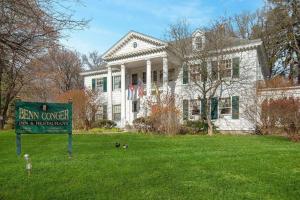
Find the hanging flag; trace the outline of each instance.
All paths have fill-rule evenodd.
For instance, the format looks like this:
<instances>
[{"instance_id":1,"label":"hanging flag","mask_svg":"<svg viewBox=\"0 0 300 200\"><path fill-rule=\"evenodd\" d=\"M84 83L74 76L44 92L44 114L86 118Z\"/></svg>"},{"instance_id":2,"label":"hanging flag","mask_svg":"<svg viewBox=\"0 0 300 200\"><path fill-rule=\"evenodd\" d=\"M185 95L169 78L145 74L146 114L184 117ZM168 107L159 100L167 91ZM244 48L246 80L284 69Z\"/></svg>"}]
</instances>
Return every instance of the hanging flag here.
<instances>
[{"instance_id":1,"label":"hanging flag","mask_svg":"<svg viewBox=\"0 0 300 200\"><path fill-rule=\"evenodd\" d=\"M132 83L129 85L128 92L128 100L133 100L134 96L134 87Z\"/></svg>"},{"instance_id":2,"label":"hanging flag","mask_svg":"<svg viewBox=\"0 0 300 200\"><path fill-rule=\"evenodd\" d=\"M143 83L141 79L139 79L138 82L138 95L139 97L143 97L144 93Z\"/></svg>"}]
</instances>

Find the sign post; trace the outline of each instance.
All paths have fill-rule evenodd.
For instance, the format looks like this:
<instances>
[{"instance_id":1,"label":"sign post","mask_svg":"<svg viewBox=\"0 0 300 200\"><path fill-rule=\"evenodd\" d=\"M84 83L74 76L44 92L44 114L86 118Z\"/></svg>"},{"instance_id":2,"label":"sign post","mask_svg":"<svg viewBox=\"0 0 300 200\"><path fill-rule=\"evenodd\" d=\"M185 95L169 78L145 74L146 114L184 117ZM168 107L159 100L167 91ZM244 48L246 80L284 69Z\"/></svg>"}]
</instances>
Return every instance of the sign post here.
<instances>
[{"instance_id":1,"label":"sign post","mask_svg":"<svg viewBox=\"0 0 300 200\"><path fill-rule=\"evenodd\" d=\"M68 151L70 158L72 155L72 102L70 99L68 103L51 103L29 102L24 102L17 98L16 104L15 115L16 145L17 155L21 155L21 134L68 134Z\"/></svg>"}]
</instances>

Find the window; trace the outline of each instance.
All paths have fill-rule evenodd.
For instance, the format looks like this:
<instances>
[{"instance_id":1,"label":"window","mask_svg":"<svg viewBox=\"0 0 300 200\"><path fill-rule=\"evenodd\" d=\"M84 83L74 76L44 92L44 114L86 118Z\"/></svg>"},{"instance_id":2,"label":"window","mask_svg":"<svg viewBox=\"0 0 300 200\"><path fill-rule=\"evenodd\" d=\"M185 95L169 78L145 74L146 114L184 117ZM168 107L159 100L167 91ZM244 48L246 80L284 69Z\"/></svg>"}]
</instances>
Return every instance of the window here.
<instances>
[{"instance_id":1,"label":"window","mask_svg":"<svg viewBox=\"0 0 300 200\"><path fill-rule=\"evenodd\" d=\"M183 100L183 120L188 120L189 112L189 101L187 100Z\"/></svg>"},{"instance_id":2,"label":"window","mask_svg":"<svg viewBox=\"0 0 300 200\"><path fill-rule=\"evenodd\" d=\"M146 84L146 72L143 72L142 79L144 84Z\"/></svg>"},{"instance_id":3,"label":"window","mask_svg":"<svg viewBox=\"0 0 300 200\"><path fill-rule=\"evenodd\" d=\"M138 112L139 110L139 102L136 100L132 102L132 112Z\"/></svg>"},{"instance_id":4,"label":"window","mask_svg":"<svg viewBox=\"0 0 300 200\"><path fill-rule=\"evenodd\" d=\"M201 50L203 46L202 37L199 36L195 38L195 49L197 50Z\"/></svg>"},{"instance_id":5,"label":"window","mask_svg":"<svg viewBox=\"0 0 300 200\"><path fill-rule=\"evenodd\" d=\"M157 82L157 71L153 71L152 74L153 75L152 78L152 82Z\"/></svg>"},{"instance_id":6,"label":"window","mask_svg":"<svg viewBox=\"0 0 300 200\"><path fill-rule=\"evenodd\" d=\"M191 114L192 116L197 115L201 114L200 113L200 101L196 99L194 100L190 100L190 106Z\"/></svg>"},{"instance_id":7,"label":"window","mask_svg":"<svg viewBox=\"0 0 300 200\"><path fill-rule=\"evenodd\" d=\"M211 67L212 73L211 71L212 79L213 80L217 80L218 78L218 66L217 61L212 61L211 63Z\"/></svg>"},{"instance_id":8,"label":"window","mask_svg":"<svg viewBox=\"0 0 300 200\"><path fill-rule=\"evenodd\" d=\"M163 83L163 72L164 71L160 70L159 79L160 79L160 83Z\"/></svg>"},{"instance_id":9,"label":"window","mask_svg":"<svg viewBox=\"0 0 300 200\"><path fill-rule=\"evenodd\" d=\"M103 105L101 106L100 106L99 110L96 115L95 117L97 121L98 120L107 119L107 105Z\"/></svg>"},{"instance_id":10,"label":"window","mask_svg":"<svg viewBox=\"0 0 300 200\"><path fill-rule=\"evenodd\" d=\"M121 105L119 104L117 105L113 105L113 120L116 121L120 121L121 119Z\"/></svg>"},{"instance_id":11,"label":"window","mask_svg":"<svg viewBox=\"0 0 300 200\"><path fill-rule=\"evenodd\" d=\"M121 87L121 76L114 76L113 79L113 90L120 89Z\"/></svg>"},{"instance_id":12,"label":"window","mask_svg":"<svg viewBox=\"0 0 300 200\"><path fill-rule=\"evenodd\" d=\"M219 111L220 115L230 115L231 113L231 98L229 97L227 98L221 98L219 101Z\"/></svg>"},{"instance_id":13,"label":"window","mask_svg":"<svg viewBox=\"0 0 300 200\"><path fill-rule=\"evenodd\" d=\"M138 74L132 74L132 83L133 85L137 85L138 83Z\"/></svg>"},{"instance_id":14,"label":"window","mask_svg":"<svg viewBox=\"0 0 300 200\"><path fill-rule=\"evenodd\" d=\"M191 80L193 80L195 82L199 81L201 76L201 72L200 65L198 64L193 64L195 65L190 65L190 72Z\"/></svg>"},{"instance_id":15,"label":"window","mask_svg":"<svg viewBox=\"0 0 300 200\"><path fill-rule=\"evenodd\" d=\"M188 65L187 65L184 63L182 67L183 69L182 68L183 72L183 78L182 83L184 84L188 84L189 80L189 78Z\"/></svg>"},{"instance_id":16,"label":"window","mask_svg":"<svg viewBox=\"0 0 300 200\"><path fill-rule=\"evenodd\" d=\"M220 61L219 68L220 74L221 72L220 77L227 78L227 77L231 77L232 65L232 60L230 59L226 59L228 60L224 60Z\"/></svg>"},{"instance_id":17,"label":"window","mask_svg":"<svg viewBox=\"0 0 300 200\"><path fill-rule=\"evenodd\" d=\"M107 88L107 78L105 77L97 79L96 78L96 82L95 84L96 90L102 92L106 92Z\"/></svg>"},{"instance_id":18,"label":"window","mask_svg":"<svg viewBox=\"0 0 300 200\"><path fill-rule=\"evenodd\" d=\"M168 81L174 81L175 73L175 69L169 69L168 72Z\"/></svg>"}]
</instances>

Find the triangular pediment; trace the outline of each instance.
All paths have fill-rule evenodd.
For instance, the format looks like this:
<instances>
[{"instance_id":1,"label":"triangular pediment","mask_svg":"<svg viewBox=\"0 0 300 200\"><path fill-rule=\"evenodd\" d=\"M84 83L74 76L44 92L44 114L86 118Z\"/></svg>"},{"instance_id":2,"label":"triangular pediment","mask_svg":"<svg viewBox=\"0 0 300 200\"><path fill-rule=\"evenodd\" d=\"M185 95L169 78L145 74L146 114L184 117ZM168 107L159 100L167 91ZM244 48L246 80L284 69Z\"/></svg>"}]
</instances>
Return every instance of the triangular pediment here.
<instances>
[{"instance_id":1,"label":"triangular pediment","mask_svg":"<svg viewBox=\"0 0 300 200\"><path fill-rule=\"evenodd\" d=\"M132 31L131 31L121 39L103 55L103 59L106 59L121 56L121 55L132 54L139 52L147 51L147 50L165 47L167 43L155 38L139 33Z\"/></svg>"}]
</instances>

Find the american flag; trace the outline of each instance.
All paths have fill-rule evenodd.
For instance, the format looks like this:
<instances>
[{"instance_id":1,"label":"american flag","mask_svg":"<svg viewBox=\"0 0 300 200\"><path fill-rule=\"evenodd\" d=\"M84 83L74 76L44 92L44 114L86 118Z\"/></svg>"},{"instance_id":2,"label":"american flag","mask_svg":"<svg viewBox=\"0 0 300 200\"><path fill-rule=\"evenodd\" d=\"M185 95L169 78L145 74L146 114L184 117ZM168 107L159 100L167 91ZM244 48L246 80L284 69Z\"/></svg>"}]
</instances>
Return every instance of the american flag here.
<instances>
[{"instance_id":1,"label":"american flag","mask_svg":"<svg viewBox=\"0 0 300 200\"><path fill-rule=\"evenodd\" d=\"M128 100L133 100L134 98L134 87L132 83L131 83L128 88Z\"/></svg>"},{"instance_id":2,"label":"american flag","mask_svg":"<svg viewBox=\"0 0 300 200\"><path fill-rule=\"evenodd\" d=\"M138 81L138 93L139 97L143 97L144 96L144 92L143 83L140 78Z\"/></svg>"}]
</instances>

